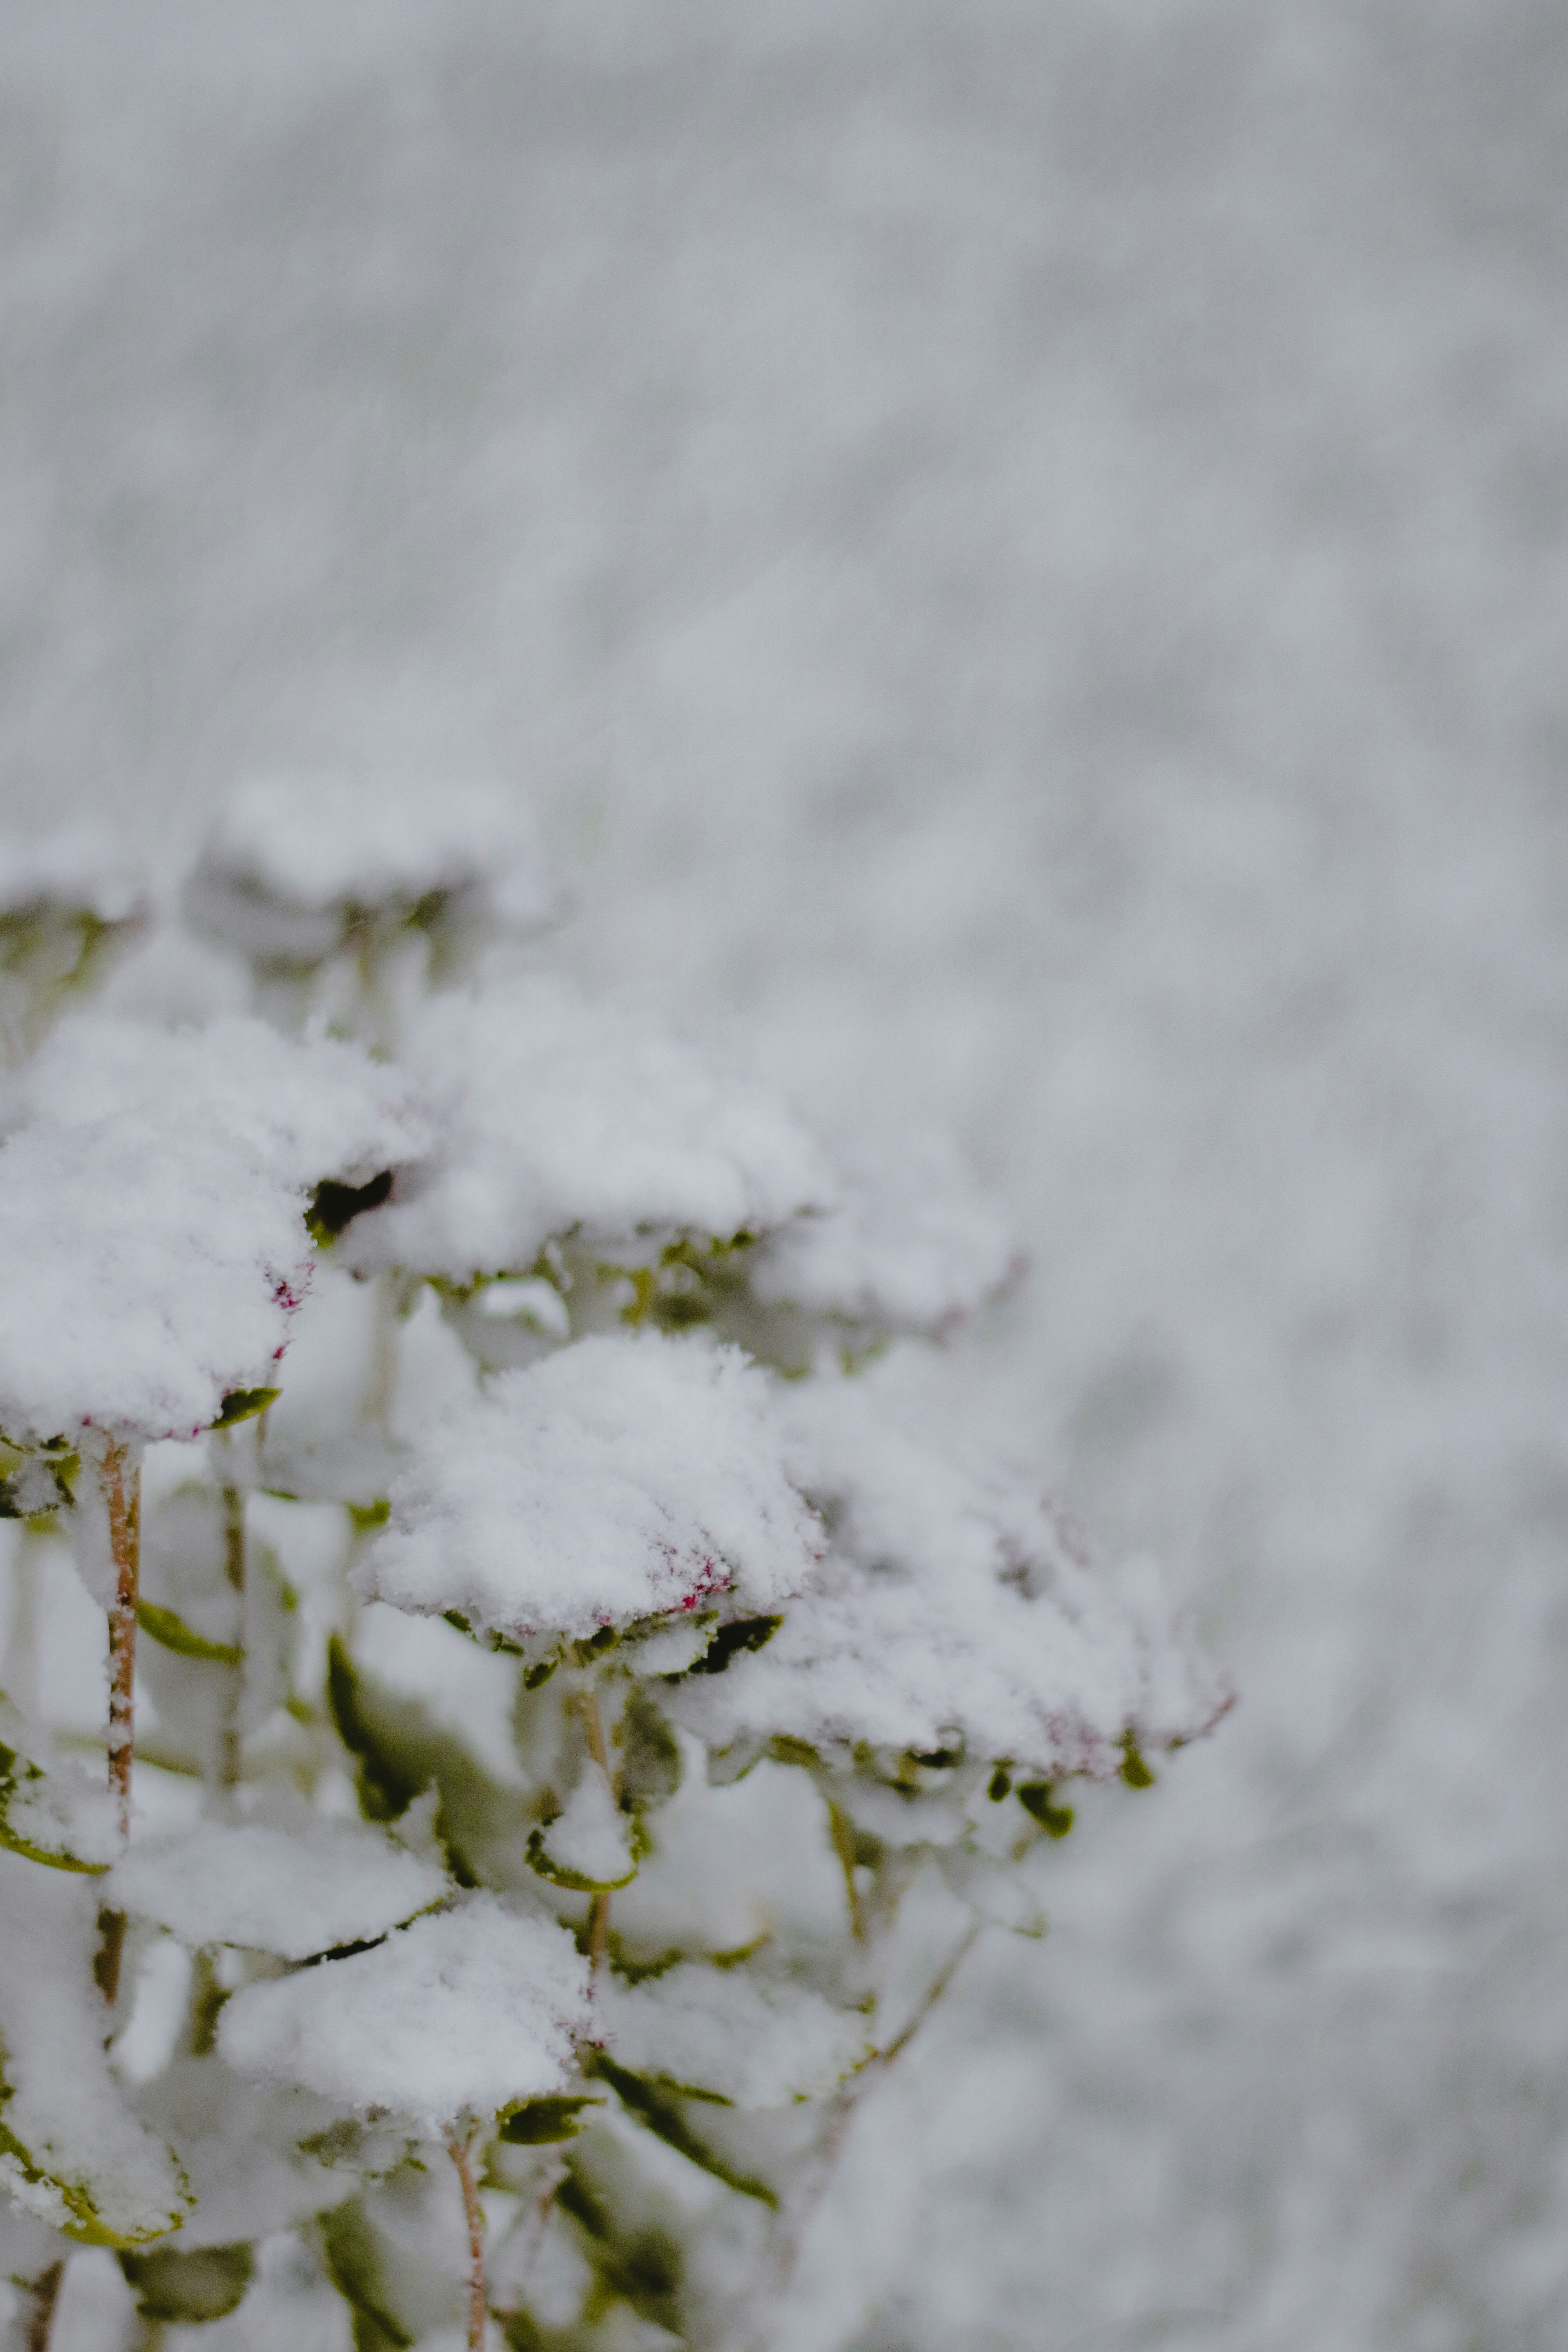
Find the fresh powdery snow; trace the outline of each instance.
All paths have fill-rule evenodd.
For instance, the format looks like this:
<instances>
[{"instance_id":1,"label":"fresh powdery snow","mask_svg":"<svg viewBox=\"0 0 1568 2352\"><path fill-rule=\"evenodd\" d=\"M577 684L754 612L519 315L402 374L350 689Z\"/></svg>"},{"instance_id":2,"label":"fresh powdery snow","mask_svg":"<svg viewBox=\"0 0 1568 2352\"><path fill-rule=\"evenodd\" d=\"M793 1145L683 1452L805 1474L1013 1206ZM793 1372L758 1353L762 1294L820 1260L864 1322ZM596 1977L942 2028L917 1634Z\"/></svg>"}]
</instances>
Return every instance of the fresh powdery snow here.
<instances>
[{"instance_id":1,"label":"fresh powdery snow","mask_svg":"<svg viewBox=\"0 0 1568 2352\"><path fill-rule=\"evenodd\" d=\"M230 1015L202 1028L166 1032L104 1015L83 1014L66 1022L0 1093L0 1123L9 1129L35 1122L78 1128L125 1114L150 1117L172 1144L193 1129L221 1135L276 1182L307 1192L326 1178L357 1184L429 1149L434 1131L407 1077L358 1047L326 1036L296 1042L258 1019Z\"/></svg>"},{"instance_id":2,"label":"fresh powdery snow","mask_svg":"<svg viewBox=\"0 0 1568 2352\"><path fill-rule=\"evenodd\" d=\"M715 2095L745 2108L773 2108L826 2091L865 2060L871 2049L866 2016L837 2007L807 1987L759 1976L751 1970L688 1961L631 1987L607 1977L595 1995L599 2021L616 2061L632 2070Z\"/></svg>"},{"instance_id":3,"label":"fresh powdery snow","mask_svg":"<svg viewBox=\"0 0 1568 2352\"><path fill-rule=\"evenodd\" d=\"M0 1852L0 2181L21 2206L76 2237L99 2242L135 2242L179 2226L190 2200L169 2153L132 2115L112 2079L104 2052L106 2012L91 1970L98 1937L98 1883Z\"/></svg>"},{"instance_id":4,"label":"fresh powdery snow","mask_svg":"<svg viewBox=\"0 0 1568 2352\"><path fill-rule=\"evenodd\" d=\"M415 1148L421 1131L402 1082L353 1048L324 1042L298 1046L247 1020L171 1036L118 1023L85 1020L67 1025L6 1093L4 1108L17 1127L0 1150L0 1255L7 1268L7 1313L0 1330L0 1426L15 1440L41 1440L90 1424L137 1439L189 1436L213 1421L230 1391L269 1385L314 1259L301 1213L312 1186L324 1176L353 1179Z\"/></svg>"},{"instance_id":5,"label":"fresh powdery snow","mask_svg":"<svg viewBox=\"0 0 1568 2352\"><path fill-rule=\"evenodd\" d=\"M481 1000L458 992L429 1000L409 1023L403 1064L431 1106L444 1144L431 1163L398 1177L390 1203L355 1222L343 1244L348 1262L363 1271L391 1265L466 1285L484 1276L528 1272L548 1242L569 1236L614 1263L644 1263L670 1239L688 1234L722 1239L767 1230L806 1208L832 1203L837 1187L816 1143L772 1093L744 1076L724 1073L639 1012L593 1003L562 982L540 977L489 990Z\"/></svg>"},{"instance_id":6,"label":"fresh powdery snow","mask_svg":"<svg viewBox=\"0 0 1568 2352\"><path fill-rule=\"evenodd\" d=\"M464 2117L492 2115L509 2104L559 2090L568 2079L575 2039L591 2030L588 1970L567 1931L546 1918L516 1916L491 1895L480 1892L448 1911L420 1917L370 1950L245 1988L226 2005L219 2028L219 2053L237 2071L266 2081L308 2088L358 2110L394 2110L436 2134Z\"/></svg>"},{"instance_id":7,"label":"fresh powdery snow","mask_svg":"<svg viewBox=\"0 0 1568 2352\"><path fill-rule=\"evenodd\" d=\"M229 943L259 965L310 966L337 953L368 920L415 923L438 917L480 932L527 933L546 925L562 912L564 891L525 804L498 785L441 783L379 775L296 778L257 782L233 795L213 832L185 892L185 912L194 928Z\"/></svg>"},{"instance_id":8,"label":"fresh powdery snow","mask_svg":"<svg viewBox=\"0 0 1568 2352\"><path fill-rule=\"evenodd\" d=\"M113 1811L100 1772L91 1773L82 1760L59 1752L47 1727L28 1721L12 1702L0 1694L0 1844L52 1866L96 1871L107 1867L118 1847Z\"/></svg>"},{"instance_id":9,"label":"fresh powdery snow","mask_svg":"<svg viewBox=\"0 0 1568 2352\"><path fill-rule=\"evenodd\" d=\"M257 1948L296 1960L382 1935L452 1891L445 1875L371 1827L311 1821L288 1831L261 1823L205 1822L189 1831L138 1844L120 1862L105 1885L106 1901L169 1930L188 1946L220 1944Z\"/></svg>"},{"instance_id":10,"label":"fresh powdery snow","mask_svg":"<svg viewBox=\"0 0 1568 2352\"><path fill-rule=\"evenodd\" d=\"M541 1630L580 1638L727 1592L740 1608L768 1609L800 1589L822 1545L822 1530L784 1471L785 1435L773 1383L736 1349L647 1333L584 1339L525 1370L500 1374L416 1439L411 1460L393 1486L390 1522L353 1577L361 1596L427 1615L458 1612L474 1628L515 1637Z\"/></svg>"},{"instance_id":11,"label":"fresh powdery snow","mask_svg":"<svg viewBox=\"0 0 1568 2352\"><path fill-rule=\"evenodd\" d=\"M1104 1778L1121 1768L1127 1735L1152 1747L1172 1745L1206 1729L1226 1704L1225 1687L1159 1598L1147 1565L1138 1568L1130 1591L1076 1556L1036 1486L1008 1468L952 1444L899 1392L897 1361L847 1381L822 1380L787 1390L792 1474L833 1527L831 1549L773 1638L757 1653L734 1658L723 1675L689 1679L671 1701L683 1721L718 1748L783 1734L847 1755L861 1741L896 1752L952 1748L1049 1777L1079 1771Z\"/></svg>"}]
</instances>

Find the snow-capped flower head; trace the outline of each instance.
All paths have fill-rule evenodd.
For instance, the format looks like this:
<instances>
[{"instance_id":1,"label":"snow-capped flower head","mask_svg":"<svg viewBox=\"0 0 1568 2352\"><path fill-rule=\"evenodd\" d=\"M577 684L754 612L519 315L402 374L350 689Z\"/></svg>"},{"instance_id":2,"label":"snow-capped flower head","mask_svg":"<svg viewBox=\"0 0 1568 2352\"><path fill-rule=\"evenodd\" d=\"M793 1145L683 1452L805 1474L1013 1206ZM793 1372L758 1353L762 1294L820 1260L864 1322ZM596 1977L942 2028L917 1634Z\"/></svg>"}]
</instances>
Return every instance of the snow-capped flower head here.
<instances>
[{"instance_id":1,"label":"snow-capped flower head","mask_svg":"<svg viewBox=\"0 0 1568 2352\"><path fill-rule=\"evenodd\" d=\"M578 1252L619 1265L647 1265L677 1237L724 1242L767 1231L808 1207L831 1204L837 1188L817 1146L786 1108L755 1081L725 1071L642 1013L593 1003L560 981L537 979L430 1002L409 1025L403 1065L431 1105L443 1139L437 1151L416 1171L399 1173L388 1205L358 1221L345 1245L349 1262L364 1271L393 1265L462 1286L532 1268L548 1244L570 1236Z\"/></svg>"},{"instance_id":2,"label":"snow-capped flower head","mask_svg":"<svg viewBox=\"0 0 1568 2352\"><path fill-rule=\"evenodd\" d=\"M474 1631L516 1640L542 1633L580 1639L662 1614L721 1601L727 1610L770 1610L803 1584L824 1540L817 1522L785 1473L785 1437L773 1382L736 1349L650 1334L583 1339L528 1369L503 1373L416 1439L411 1459L392 1489L390 1523L353 1574L360 1594L416 1613L458 1616Z\"/></svg>"},{"instance_id":3,"label":"snow-capped flower head","mask_svg":"<svg viewBox=\"0 0 1568 2352\"><path fill-rule=\"evenodd\" d=\"M679 1717L716 1748L760 1747L781 1734L846 1763L868 1748L895 1757L936 1753L1006 1765L1045 1780L1077 1772L1107 1779L1124 1768L1130 1738L1139 1749L1173 1746L1205 1730L1226 1704L1226 1688L1173 1614L1148 1564L1116 1579L1080 1557L1037 1487L1010 1468L955 1442L899 1387L897 1361L850 1380L822 1379L784 1391L791 1475L832 1524L832 1546L771 1642L733 1660L723 1675L689 1678L672 1702Z\"/></svg>"},{"instance_id":4,"label":"snow-capped flower head","mask_svg":"<svg viewBox=\"0 0 1568 2352\"><path fill-rule=\"evenodd\" d=\"M228 1394L273 1386L292 1315L310 1277L314 1253L302 1214L324 1178L353 1184L417 1149L424 1131L404 1080L352 1047L325 1041L296 1045L253 1021L234 1019L172 1035L87 1017L64 1026L0 1097L0 1121L11 1130L0 1151L0 1247L8 1268L8 1313L0 1330L0 1426L11 1439L37 1443L89 1426L133 1441L191 1435L216 1419Z\"/></svg>"}]
</instances>

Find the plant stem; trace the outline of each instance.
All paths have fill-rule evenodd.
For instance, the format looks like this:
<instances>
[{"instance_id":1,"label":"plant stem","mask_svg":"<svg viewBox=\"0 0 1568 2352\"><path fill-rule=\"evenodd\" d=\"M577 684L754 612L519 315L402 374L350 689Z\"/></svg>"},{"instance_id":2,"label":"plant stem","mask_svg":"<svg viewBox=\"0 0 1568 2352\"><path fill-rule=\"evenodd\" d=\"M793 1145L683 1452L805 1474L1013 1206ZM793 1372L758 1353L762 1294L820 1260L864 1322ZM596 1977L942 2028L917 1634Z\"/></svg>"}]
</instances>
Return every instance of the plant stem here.
<instances>
[{"instance_id":1,"label":"plant stem","mask_svg":"<svg viewBox=\"0 0 1568 2352\"><path fill-rule=\"evenodd\" d=\"M487 2324L487 2300L484 2252L484 2220L469 2160L469 2141L459 2138L455 2130L447 2135L447 2147L458 2175L468 2228L470 2266L468 2342L471 2352L484 2352Z\"/></svg>"},{"instance_id":2,"label":"plant stem","mask_svg":"<svg viewBox=\"0 0 1568 2352\"><path fill-rule=\"evenodd\" d=\"M241 1777L241 1716L244 1694L244 1664L228 1668L219 1761L219 1783L226 1795L231 1795ZM225 1563L227 1581L243 1606L247 1570L245 1489L227 1485L222 1490L225 1513Z\"/></svg>"},{"instance_id":3,"label":"plant stem","mask_svg":"<svg viewBox=\"0 0 1568 2352\"><path fill-rule=\"evenodd\" d=\"M130 1836L134 1737L134 1675L139 1569L139 1465L127 1478L127 1447L110 1441L105 1449L100 1476L109 1520L111 1553L116 1575L116 1595L110 1615L110 1684L108 1762L110 1791L115 1802L120 1843L126 1845Z\"/></svg>"},{"instance_id":4,"label":"plant stem","mask_svg":"<svg viewBox=\"0 0 1568 2352\"><path fill-rule=\"evenodd\" d=\"M34 2282L31 2290L31 2309L27 2315L25 2338L25 2352L48 2352L54 2315L63 2277L64 2263L62 2259L57 2261Z\"/></svg>"},{"instance_id":5,"label":"plant stem","mask_svg":"<svg viewBox=\"0 0 1568 2352\"><path fill-rule=\"evenodd\" d=\"M581 1691L580 1703L591 1756L608 1779L613 1793L619 1798L618 1776L612 1771L595 1684L590 1680ZM603 1890L593 1896L589 1915L589 1957L591 1971L595 1978L600 1973L606 1956L610 1916L611 1893Z\"/></svg>"},{"instance_id":6,"label":"plant stem","mask_svg":"<svg viewBox=\"0 0 1568 2352\"><path fill-rule=\"evenodd\" d=\"M847 1814L833 1800L827 1799L827 1807L831 1840L844 1875L851 1935L857 1942L864 1942L866 1936L866 1921L861 1894L855 1879L855 1837L853 1825Z\"/></svg>"}]
</instances>

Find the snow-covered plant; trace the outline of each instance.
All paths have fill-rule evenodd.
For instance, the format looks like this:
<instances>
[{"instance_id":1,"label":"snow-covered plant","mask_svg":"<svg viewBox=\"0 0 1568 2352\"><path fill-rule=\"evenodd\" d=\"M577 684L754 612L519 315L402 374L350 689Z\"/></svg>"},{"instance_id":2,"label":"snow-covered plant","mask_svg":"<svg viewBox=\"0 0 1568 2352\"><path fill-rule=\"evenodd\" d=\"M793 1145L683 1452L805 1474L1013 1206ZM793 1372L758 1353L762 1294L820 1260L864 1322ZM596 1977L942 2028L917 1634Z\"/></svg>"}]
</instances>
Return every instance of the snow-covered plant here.
<instances>
[{"instance_id":1,"label":"snow-covered plant","mask_svg":"<svg viewBox=\"0 0 1568 2352\"><path fill-rule=\"evenodd\" d=\"M1112 1575L1025 1475L944 1427L922 1373L931 1350L1012 1278L1016 1256L995 1216L943 1160L920 1153L890 1171L842 1164L769 1092L626 1006L595 1003L505 958L560 899L528 833L500 797L312 785L247 795L222 822L183 893L189 919L250 961L264 1012L169 1032L85 1013L53 1029L0 1093L0 1239L9 1275L0 1339L0 1509L18 1522L0 1746L0 2148L16 2343L40 2352L69 2248L114 2247L152 2345L169 2323L212 2323L231 2347L315 2336L366 2352L437 2342L538 2352L765 2346L855 2106L900 2053L986 1926L1039 1933L1042 1855L1071 1828L1074 1777L1146 1785L1155 1759L1210 1727L1226 1696L1143 1563ZM39 1629L86 1628L60 1537L106 1631L84 1678L106 1669L105 1776L38 1666Z\"/></svg>"}]
</instances>

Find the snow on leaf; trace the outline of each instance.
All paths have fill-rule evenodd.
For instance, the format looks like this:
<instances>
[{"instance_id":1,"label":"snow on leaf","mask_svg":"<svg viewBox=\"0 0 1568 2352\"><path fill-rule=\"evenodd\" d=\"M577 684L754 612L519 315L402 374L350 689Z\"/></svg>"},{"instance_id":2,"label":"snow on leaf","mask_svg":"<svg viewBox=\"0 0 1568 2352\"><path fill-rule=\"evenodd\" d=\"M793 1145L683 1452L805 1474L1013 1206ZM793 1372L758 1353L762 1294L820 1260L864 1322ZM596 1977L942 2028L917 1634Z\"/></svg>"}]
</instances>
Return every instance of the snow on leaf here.
<instances>
[{"instance_id":1,"label":"snow on leaf","mask_svg":"<svg viewBox=\"0 0 1568 2352\"><path fill-rule=\"evenodd\" d=\"M770 1979L751 1969L684 1962L631 1987L607 1976L596 1997L600 2021L616 2061L636 2073L707 2093L748 2108L776 2107L827 2090L870 2054L866 2017L837 2008L817 1992L785 1979Z\"/></svg>"},{"instance_id":2,"label":"snow on leaf","mask_svg":"<svg viewBox=\"0 0 1568 2352\"><path fill-rule=\"evenodd\" d=\"M531 1859L536 1871L554 1883L586 1891L626 1885L636 1874L637 1864L629 1842L629 1824L616 1804L606 1773L590 1759L563 1810L531 1840Z\"/></svg>"},{"instance_id":3,"label":"snow on leaf","mask_svg":"<svg viewBox=\"0 0 1568 2352\"><path fill-rule=\"evenodd\" d=\"M300 1214L308 1189L327 1170L355 1173L367 1161L415 1149L420 1131L403 1083L353 1049L323 1041L300 1047L246 1020L170 1037L117 1022L82 1020L67 1025L6 1093L5 1114L31 1118L0 1148L0 1251L7 1266L7 1313L0 1331L0 1423L13 1438L37 1441L90 1423L132 1437L188 1436L216 1421L232 1392L268 1387L314 1260Z\"/></svg>"},{"instance_id":4,"label":"snow on leaf","mask_svg":"<svg viewBox=\"0 0 1568 2352\"><path fill-rule=\"evenodd\" d=\"M83 2243L133 2245L178 2227L189 2209L190 2199L169 2152L135 2119L110 2074L104 2051L105 2011L91 1969L97 1934L98 1889L73 1876L0 1853L0 2180L20 2205Z\"/></svg>"},{"instance_id":5,"label":"snow on leaf","mask_svg":"<svg viewBox=\"0 0 1568 2352\"><path fill-rule=\"evenodd\" d=\"M372 1949L246 1988L226 2005L219 2029L219 2054L237 2070L262 2080L308 2088L356 2109L398 2111L434 2134L462 2117L489 2116L513 2103L563 2088L572 2064L574 2039L590 2027L587 1967L566 1931L545 1918L516 1916L489 1894L477 1894L451 1910L418 1918Z\"/></svg>"},{"instance_id":6,"label":"snow on leaf","mask_svg":"<svg viewBox=\"0 0 1568 2352\"><path fill-rule=\"evenodd\" d=\"M166 1928L188 1945L224 1944L258 1948L296 1960L382 1935L451 1891L444 1875L369 1826L317 1822L289 1831L261 1823L204 1823L187 1832L139 1843L117 1864L107 1885L106 1900Z\"/></svg>"},{"instance_id":7,"label":"snow on leaf","mask_svg":"<svg viewBox=\"0 0 1568 2352\"><path fill-rule=\"evenodd\" d=\"M483 934L531 932L558 918L565 904L563 887L525 805L498 785L444 783L435 790L427 780L378 775L284 778L253 783L234 795L207 841L185 891L185 910L194 927L265 967L314 965L377 928L448 926Z\"/></svg>"},{"instance_id":8,"label":"snow on leaf","mask_svg":"<svg viewBox=\"0 0 1568 2352\"><path fill-rule=\"evenodd\" d=\"M363 1270L392 1265L466 1284L489 1275L528 1273L549 1240L568 1234L612 1262L647 1264L673 1235L722 1238L763 1231L834 1197L834 1180L812 1139L774 1097L747 1078L724 1073L638 1012L594 1004L560 982L532 979L475 998L455 994L434 999L410 1024L404 1064L433 1108L445 1142L437 1159L414 1179L400 1181L388 1205L358 1220L345 1241L350 1262Z\"/></svg>"},{"instance_id":9,"label":"snow on leaf","mask_svg":"<svg viewBox=\"0 0 1568 2352\"><path fill-rule=\"evenodd\" d=\"M1044 1780L1080 1771L1109 1780L1121 1770L1126 1734L1160 1748L1205 1730L1227 1702L1224 1685L1173 1613L1146 1565L1132 1595L1069 1550L1052 1511L1028 1479L953 1442L900 1391L897 1359L855 1380L821 1380L786 1391L794 1476L834 1528L832 1548L766 1647L737 1657L721 1676L689 1675L673 1694L670 1710L716 1748L784 1735L847 1759L861 1744L898 1753L942 1751L1009 1761Z\"/></svg>"},{"instance_id":10,"label":"snow on leaf","mask_svg":"<svg viewBox=\"0 0 1568 2352\"><path fill-rule=\"evenodd\" d=\"M457 1611L475 1628L516 1637L533 1630L586 1638L601 1629L688 1607L722 1589L742 1608L764 1607L800 1587L818 1550L822 1533L784 1469L784 1434L773 1386L737 1349L647 1334L584 1339L526 1370L501 1374L422 1436L393 1488L391 1520L353 1576L361 1595L427 1615Z\"/></svg>"}]
</instances>

